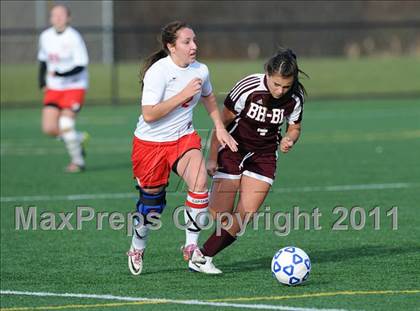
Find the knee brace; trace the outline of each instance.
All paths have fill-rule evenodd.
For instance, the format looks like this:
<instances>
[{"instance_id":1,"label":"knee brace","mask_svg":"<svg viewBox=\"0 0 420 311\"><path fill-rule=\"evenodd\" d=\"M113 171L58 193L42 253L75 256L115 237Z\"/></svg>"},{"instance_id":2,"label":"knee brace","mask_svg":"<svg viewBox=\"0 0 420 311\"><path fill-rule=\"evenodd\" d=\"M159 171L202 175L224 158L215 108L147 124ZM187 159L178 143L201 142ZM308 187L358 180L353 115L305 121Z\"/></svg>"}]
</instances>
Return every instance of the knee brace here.
<instances>
[{"instance_id":1,"label":"knee brace","mask_svg":"<svg viewBox=\"0 0 420 311\"><path fill-rule=\"evenodd\" d=\"M72 118L68 116L61 116L59 119L59 128L60 132L67 132L73 130L75 127L75 120Z\"/></svg>"},{"instance_id":2,"label":"knee brace","mask_svg":"<svg viewBox=\"0 0 420 311\"><path fill-rule=\"evenodd\" d=\"M136 205L136 210L141 214L146 217L149 213L153 212L161 214L166 206L166 191L164 190L156 194L152 194L145 192L142 188L138 187L139 191L139 199Z\"/></svg>"}]
</instances>

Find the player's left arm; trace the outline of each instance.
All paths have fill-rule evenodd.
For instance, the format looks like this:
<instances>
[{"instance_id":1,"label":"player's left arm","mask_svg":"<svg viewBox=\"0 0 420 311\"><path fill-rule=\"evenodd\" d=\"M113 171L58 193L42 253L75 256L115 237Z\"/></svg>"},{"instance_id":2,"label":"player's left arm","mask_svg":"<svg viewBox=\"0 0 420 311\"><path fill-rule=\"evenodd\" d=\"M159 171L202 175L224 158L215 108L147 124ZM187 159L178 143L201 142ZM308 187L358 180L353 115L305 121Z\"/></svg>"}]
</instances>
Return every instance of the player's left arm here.
<instances>
[{"instance_id":1,"label":"player's left arm","mask_svg":"<svg viewBox=\"0 0 420 311\"><path fill-rule=\"evenodd\" d=\"M54 74L55 76L66 77L70 76L75 75L83 71L86 68L83 66L76 66L70 70L65 72L61 72L55 71Z\"/></svg>"},{"instance_id":2,"label":"player's left arm","mask_svg":"<svg viewBox=\"0 0 420 311\"><path fill-rule=\"evenodd\" d=\"M217 104L216 97L212 91L208 96L202 96L201 99L205 107L215 126L215 133L217 138L219 142L222 146L228 146L232 151L237 152L237 143L235 140L226 130L219 111Z\"/></svg>"},{"instance_id":3,"label":"player's left arm","mask_svg":"<svg viewBox=\"0 0 420 311\"><path fill-rule=\"evenodd\" d=\"M293 94L292 97L295 103L294 108L291 114L287 118L287 123L286 134L282 139L280 143L280 148L281 152L286 153L291 149L298 140L300 136L301 130L301 124L303 113L304 94L302 92L298 94Z\"/></svg>"},{"instance_id":4,"label":"player's left arm","mask_svg":"<svg viewBox=\"0 0 420 311\"><path fill-rule=\"evenodd\" d=\"M285 135L282 139L280 143L280 148L281 152L286 153L291 149L298 140L300 136L301 132L301 125L300 123L296 123L294 124L288 124L287 131Z\"/></svg>"},{"instance_id":5,"label":"player's left arm","mask_svg":"<svg viewBox=\"0 0 420 311\"><path fill-rule=\"evenodd\" d=\"M73 61L75 66L71 69L65 72L61 72L55 71L54 74L55 76L66 77L76 75L83 71L87 66L89 61L88 54L85 42L84 41L80 34L75 34L73 38Z\"/></svg>"},{"instance_id":6,"label":"player's left arm","mask_svg":"<svg viewBox=\"0 0 420 311\"><path fill-rule=\"evenodd\" d=\"M48 57L47 53L44 48L43 39L44 36L41 33L41 35L38 42L38 53L37 57L39 61L39 62L38 82L40 90L44 90L46 86L47 63Z\"/></svg>"},{"instance_id":7,"label":"player's left arm","mask_svg":"<svg viewBox=\"0 0 420 311\"><path fill-rule=\"evenodd\" d=\"M46 81L47 63L44 61L40 61L39 64L39 68L38 81L39 87L42 91L46 86Z\"/></svg>"}]
</instances>

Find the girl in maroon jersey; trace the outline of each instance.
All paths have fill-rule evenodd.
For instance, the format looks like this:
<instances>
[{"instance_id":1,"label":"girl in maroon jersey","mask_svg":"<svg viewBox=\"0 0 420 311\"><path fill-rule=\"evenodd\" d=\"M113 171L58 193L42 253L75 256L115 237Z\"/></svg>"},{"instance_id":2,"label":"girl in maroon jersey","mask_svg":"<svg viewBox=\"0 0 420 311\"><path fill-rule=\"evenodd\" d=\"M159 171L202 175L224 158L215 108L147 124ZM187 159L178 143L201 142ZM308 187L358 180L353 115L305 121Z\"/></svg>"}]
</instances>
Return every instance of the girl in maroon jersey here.
<instances>
[{"instance_id":1,"label":"girl in maroon jersey","mask_svg":"<svg viewBox=\"0 0 420 311\"><path fill-rule=\"evenodd\" d=\"M213 257L219 252L234 242L237 235L246 224L258 210L264 201L275 178L277 155L277 149L286 154L291 150L299 138L301 131L301 124L305 89L299 81L299 73L306 74L299 70L295 54L289 49L282 49L267 61L264 74L253 74L239 81L230 92L224 101L223 121L228 131L238 143L238 152L234 153L227 148L221 147L213 134L207 168L209 175L213 176L213 184L209 207L210 214L216 219L223 213L229 213L231 222L222 221L226 227L210 236L201 249L206 260L205 264L197 262L190 265L190 269L199 272L214 274L223 273L212 264ZM285 120L287 124L285 136L281 136L281 127ZM239 192L240 196L235 208L235 198Z\"/></svg>"}]
</instances>

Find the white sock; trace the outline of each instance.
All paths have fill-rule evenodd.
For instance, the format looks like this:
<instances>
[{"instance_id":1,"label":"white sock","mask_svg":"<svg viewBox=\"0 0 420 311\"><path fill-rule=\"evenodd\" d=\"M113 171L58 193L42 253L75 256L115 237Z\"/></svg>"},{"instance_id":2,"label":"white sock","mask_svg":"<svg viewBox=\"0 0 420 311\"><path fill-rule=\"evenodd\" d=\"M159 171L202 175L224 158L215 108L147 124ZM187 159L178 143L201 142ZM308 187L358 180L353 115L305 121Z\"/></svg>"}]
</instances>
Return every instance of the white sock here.
<instances>
[{"instance_id":1,"label":"white sock","mask_svg":"<svg viewBox=\"0 0 420 311\"><path fill-rule=\"evenodd\" d=\"M199 235L201 230L201 226L204 225L207 219L208 208L208 191L202 192L196 192L188 191L187 199L185 203L184 218L186 223L190 222L189 226L186 229L186 237L185 246L192 244L198 244Z\"/></svg>"},{"instance_id":2,"label":"white sock","mask_svg":"<svg viewBox=\"0 0 420 311\"><path fill-rule=\"evenodd\" d=\"M62 116L59 120L59 127L62 134L61 135L71 159L71 162L80 166L84 166L85 162L82 154L81 139L82 141L83 134L75 130L75 121L73 118L66 116Z\"/></svg>"},{"instance_id":3,"label":"white sock","mask_svg":"<svg viewBox=\"0 0 420 311\"><path fill-rule=\"evenodd\" d=\"M134 226L135 226L132 239L132 244L133 248L138 249L145 249L147 243L149 227L148 228L148 225L141 224L137 229L138 220L134 218L133 222Z\"/></svg>"}]
</instances>

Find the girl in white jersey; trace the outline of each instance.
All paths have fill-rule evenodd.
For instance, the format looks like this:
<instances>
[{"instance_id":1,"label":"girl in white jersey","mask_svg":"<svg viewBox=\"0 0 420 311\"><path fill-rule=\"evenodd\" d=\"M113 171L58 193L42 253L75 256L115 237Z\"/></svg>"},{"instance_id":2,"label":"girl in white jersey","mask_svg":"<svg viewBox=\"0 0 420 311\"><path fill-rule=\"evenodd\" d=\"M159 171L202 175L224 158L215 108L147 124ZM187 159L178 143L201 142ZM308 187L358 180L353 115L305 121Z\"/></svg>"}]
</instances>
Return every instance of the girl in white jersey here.
<instances>
[{"instance_id":1,"label":"girl in white jersey","mask_svg":"<svg viewBox=\"0 0 420 311\"><path fill-rule=\"evenodd\" d=\"M85 44L80 34L73 28L68 25L70 18L70 12L68 8L62 5L57 5L52 8L50 15L50 22L52 26L41 33L39 41L38 59L40 63L39 80L39 86L44 92L44 106L42 116L42 128L44 133L48 135L61 138L65 144L71 159L65 171L73 173L82 171L85 167L83 144L87 138L87 134L75 131L75 121L77 113L83 104L85 93L88 86L88 74L86 68L88 64L88 56Z\"/></svg>"},{"instance_id":2,"label":"girl in white jersey","mask_svg":"<svg viewBox=\"0 0 420 311\"><path fill-rule=\"evenodd\" d=\"M207 212L208 200L207 178L204 160L201 150L201 141L192 124L193 109L201 99L215 125L215 134L219 143L230 148L233 152L237 151L236 142L226 131L222 122L210 81L207 66L196 61L197 46L194 31L185 23L177 21L168 24L162 30L161 37L162 49L147 58L143 72L142 114L139 119L134 135L132 155L133 173L137 181L140 197L137 203L137 212L139 217L135 219L135 228L128 256L128 265L132 274L137 275L141 273L143 264L143 256L151 223L146 219L153 213L161 214L166 205L165 192L171 169L183 178L189 189L186 201L185 219L187 224L185 245L183 249L184 259L191 263L191 256L196 248L200 229L201 213Z\"/></svg>"}]
</instances>

